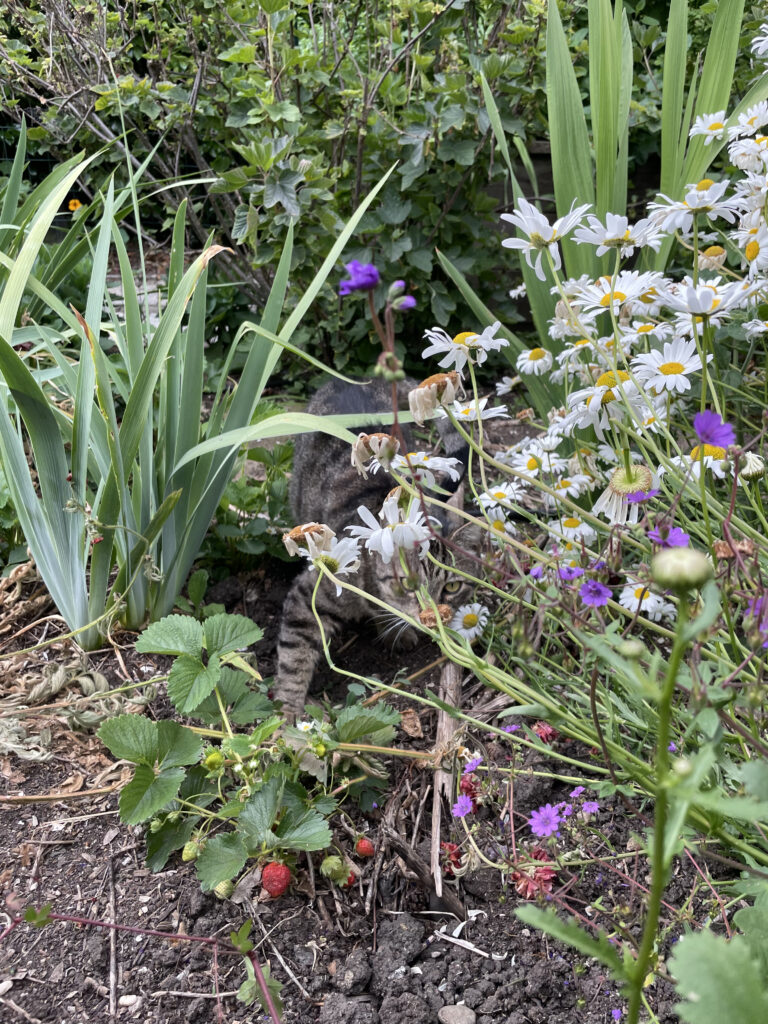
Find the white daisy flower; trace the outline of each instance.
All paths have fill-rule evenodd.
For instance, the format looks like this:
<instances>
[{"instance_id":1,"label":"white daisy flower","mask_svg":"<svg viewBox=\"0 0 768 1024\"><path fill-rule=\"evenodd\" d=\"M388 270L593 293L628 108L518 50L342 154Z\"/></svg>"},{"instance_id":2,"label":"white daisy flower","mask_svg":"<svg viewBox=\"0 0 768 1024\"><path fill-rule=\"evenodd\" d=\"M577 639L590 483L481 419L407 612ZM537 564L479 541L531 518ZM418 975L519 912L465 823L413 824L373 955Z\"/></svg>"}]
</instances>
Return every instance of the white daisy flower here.
<instances>
[{"instance_id":1,"label":"white daisy flower","mask_svg":"<svg viewBox=\"0 0 768 1024\"><path fill-rule=\"evenodd\" d=\"M471 641L481 635L487 624L489 616L489 611L487 607L479 603L474 603L460 606L455 612L448 626L466 639Z\"/></svg>"},{"instance_id":2,"label":"white daisy flower","mask_svg":"<svg viewBox=\"0 0 768 1024\"><path fill-rule=\"evenodd\" d=\"M705 146L709 145L715 140L720 141L725 138L726 130L726 111L722 110L712 114L705 114L696 118L689 132L689 137L703 136Z\"/></svg>"},{"instance_id":3,"label":"white daisy flower","mask_svg":"<svg viewBox=\"0 0 768 1024\"><path fill-rule=\"evenodd\" d=\"M717 270L721 269L726 259L727 254L725 249L721 246L716 244L699 251L699 264L702 270Z\"/></svg>"},{"instance_id":4,"label":"white daisy flower","mask_svg":"<svg viewBox=\"0 0 768 1024\"><path fill-rule=\"evenodd\" d=\"M444 404L449 405L455 401L457 392L462 393L459 373L454 371L432 375L421 382L408 393L409 407L416 423L421 426L425 420L435 416L440 405Z\"/></svg>"},{"instance_id":5,"label":"white daisy flower","mask_svg":"<svg viewBox=\"0 0 768 1024\"><path fill-rule=\"evenodd\" d=\"M758 273L768 268L768 225L763 221L759 227L750 229L749 237L744 246L741 267L747 269L750 280Z\"/></svg>"},{"instance_id":6,"label":"white daisy flower","mask_svg":"<svg viewBox=\"0 0 768 1024\"><path fill-rule=\"evenodd\" d=\"M702 468L711 470L714 476L719 479L724 479L729 468L726 450L719 446L706 444L694 446L689 454L685 454L668 459L670 463L679 467L682 472L686 474L690 473L692 477L698 480L701 474ZM662 466L659 470L659 475L663 475L666 467Z\"/></svg>"},{"instance_id":7,"label":"white daisy flower","mask_svg":"<svg viewBox=\"0 0 768 1024\"><path fill-rule=\"evenodd\" d=\"M759 136L755 138L740 138L731 143L728 148L729 159L734 166L743 171L759 173L763 170L768 159L768 136Z\"/></svg>"},{"instance_id":8,"label":"white daisy flower","mask_svg":"<svg viewBox=\"0 0 768 1024\"><path fill-rule=\"evenodd\" d=\"M357 511L365 526L352 525L345 528L355 537L365 541L365 547L372 552L378 552L386 565L390 563L397 549L408 551L417 550L420 558L426 555L431 537L431 531L417 501L411 502L407 515L403 516L396 493L386 499L379 514L380 524L369 509L364 506L359 506Z\"/></svg>"},{"instance_id":9,"label":"white daisy flower","mask_svg":"<svg viewBox=\"0 0 768 1024\"><path fill-rule=\"evenodd\" d=\"M425 332L425 338L432 343L422 353L423 358L445 352L445 357L437 364L445 368L453 365L458 372L462 371L469 361L479 365L485 361L490 350L498 350L509 343L505 338L495 338L496 331L500 328L500 322L497 321L480 334L470 331L461 332L452 338L439 326Z\"/></svg>"},{"instance_id":10,"label":"white daisy flower","mask_svg":"<svg viewBox=\"0 0 768 1024\"><path fill-rule=\"evenodd\" d=\"M497 397L502 397L510 393L515 386L520 383L520 377L515 377L503 376L501 380L495 384L495 388Z\"/></svg>"},{"instance_id":11,"label":"white daisy flower","mask_svg":"<svg viewBox=\"0 0 768 1024\"><path fill-rule=\"evenodd\" d=\"M540 376L550 370L553 364L553 356L551 352L540 347L530 349L526 349L522 350L516 361L516 367L519 373L527 375L533 375Z\"/></svg>"},{"instance_id":12,"label":"white daisy flower","mask_svg":"<svg viewBox=\"0 0 768 1024\"><path fill-rule=\"evenodd\" d=\"M639 492L647 492L655 487L658 480L646 465L633 465L630 475L624 466L620 466L613 471L607 487L598 498L592 509L592 514L604 516L612 525L636 524L641 510L641 503L628 501L630 496Z\"/></svg>"},{"instance_id":13,"label":"white daisy flower","mask_svg":"<svg viewBox=\"0 0 768 1024\"><path fill-rule=\"evenodd\" d=\"M514 300L526 297L527 293L526 285L524 283L519 286L508 291L509 298Z\"/></svg>"},{"instance_id":14,"label":"white daisy flower","mask_svg":"<svg viewBox=\"0 0 768 1024\"><path fill-rule=\"evenodd\" d=\"M478 406L481 420L500 417L508 418L509 414L504 406L501 406L485 409L489 398L485 397L468 403L454 402L449 409L458 422L478 420ZM442 416L448 415L442 408L438 414Z\"/></svg>"},{"instance_id":15,"label":"white daisy flower","mask_svg":"<svg viewBox=\"0 0 768 1024\"><path fill-rule=\"evenodd\" d=\"M587 544L596 536L596 532L592 526L574 514L570 514L548 524L549 533L553 538L570 542L576 542L583 541Z\"/></svg>"},{"instance_id":16,"label":"white daisy flower","mask_svg":"<svg viewBox=\"0 0 768 1024\"><path fill-rule=\"evenodd\" d=\"M373 459L369 467L370 471L375 474L381 468L387 469L391 467L398 471L402 475L409 476L414 483L431 490L435 485L435 473L445 473L452 480L456 481L460 479L462 463L457 458L441 457L423 452L409 452L407 456L396 454L387 465L383 465L378 459Z\"/></svg>"},{"instance_id":17,"label":"white daisy flower","mask_svg":"<svg viewBox=\"0 0 768 1024\"><path fill-rule=\"evenodd\" d=\"M524 492L522 484L516 480L499 483L489 490L478 495L476 502L486 511L505 506L517 504Z\"/></svg>"},{"instance_id":18,"label":"white daisy flower","mask_svg":"<svg viewBox=\"0 0 768 1024\"><path fill-rule=\"evenodd\" d=\"M768 321L754 319L746 322L742 325L745 331L747 338L751 339L762 335L768 333Z\"/></svg>"},{"instance_id":19,"label":"white daisy flower","mask_svg":"<svg viewBox=\"0 0 768 1024\"><path fill-rule=\"evenodd\" d=\"M751 45L751 49L755 56L762 56L768 53L768 23L764 23L761 27L758 33L753 39Z\"/></svg>"},{"instance_id":20,"label":"white daisy flower","mask_svg":"<svg viewBox=\"0 0 768 1024\"><path fill-rule=\"evenodd\" d=\"M503 508L498 507L487 513L488 522L492 530L491 539L500 544L504 537L511 537L517 535L517 528Z\"/></svg>"},{"instance_id":21,"label":"white daisy flower","mask_svg":"<svg viewBox=\"0 0 768 1024\"><path fill-rule=\"evenodd\" d=\"M672 326L665 322L656 322L637 319L632 321L631 327L622 328L622 342L629 346L649 339L664 340L672 335Z\"/></svg>"},{"instance_id":22,"label":"white daisy flower","mask_svg":"<svg viewBox=\"0 0 768 1024\"><path fill-rule=\"evenodd\" d=\"M556 220L553 224L534 206L521 197L513 214L502 214L501 219L510 223L523 232L528 238L506 238L501 242L504 247L523 251L527 262L541 281L547 280L542 264L544 250L549 250L556 270L562 266L557 242L574 228L586 211L590 208L590 204L575 207L575 199L568 214Z\"/></svg>"},{"instance_id":23,"label":"white daisy flower","mask_svg":"<svg viewBox=\"0 0 768 1024\"><path fill-rule=\"evenodd\" d=\"M600 257L613 249L618 249L622 257L630 257L636 248L649 247L657 251L661 248L662 233L658 227L648 219L642 220L631 226L627 217L607 212L604 225L599 218L592 215L587 216L588 225L578 228L573 235L575 241L580 244L589 244L597 246L596 255Z\"/></svg>"},{"instance_id":24,"label":"white daisy flower","mask_svg":"<svg viewBox=\"0 0 768 1024\"><path fill-rule=\"evenodd\" d=\"M688 185L684 200L674 201L662 194L657 197L665 202L649 202L650 219L661 226L663 230L670 232L676 230L687 236L691 232L694 214L701 214L710 219L721 218L731 223L735 221L736 209L734 201L723 198L728 186L729 182L715 182L711 179L706 178L696 183Z\"/></svg>"},{"instance_id":25,"label":"white daisy flower","mask_svg":"<svg viewBox=\"0 0 768 1024\"><path fill-rule=\"evenodd\" d=\"M583 473L575 473L558 478L551 486L556 496L545 494L545 503L552 508L557 504L560 497L566 496L572 499L576 499L587 490L591 489L595 479Z\"/></svg>"},{"instance_id":26,"label":"white daisy flower","mask_svg":"<svg viewBox=\"0 0 768 1024\"><path fill-rule=\"evenodd\" d=\"M675 607L668 601L650 591L645 584L627 584L622 590L618 600L620 605L633 614L638 613L651 620L657 622L664 618L674 618L676 613Z\"/></svg>"},{"instance_id":27,"label":"white daisy flower","mask_svg":"<svg viewBox=\"0 0 768 1024\"><path fill-rule=\"evenodd\" d=\"M768 123L768 102L762 100L737 116L737 123L727 128L729 140L747 136L753 136L759 128Z\"/></svg>"},{"instance_id":28,"label":"white daisy flower","mask_svg":"<svg viewBox=\"0 0 768 1024\"><path fill-rule=\"evenodd\" d=\"M540 472L553 473L560 473L566 468L566 460L552 451L560 442L560 438L542 438L530 443L520 450L515 452L506 452L501 460L516 472L523 473L531 477L537 477Z\"/></svg>"},{"instance_id":29,"label":"white daisy flower","mask_svg":"<svg viewBox=\"0 0 768 1024\"><path fill-rule=\"evenodd\" d=\"M602 312L613 306L615 312L626 303L639 298L659 282L661 275L653 272L621 271L614 279L608 276L602 277L583 290L581 301L586 311Z\"/></svg>"},{"instance_id":30,"label":"white daisy flower","mask_svg":"<svg viewBox=\"0 0 768 1024\"><path fill-rule=\"evenodd\" d=\"M664 392L683 393L690 390L691 384L687 376L702 369L702 362L697 352L695 342L676 338L672 342L664 342L663 351L653 350L648 353L636 356L631 363L632 369L637 379L644 383L657 394ZM712 358L711 354L707 356L708 363Z\"/></svg>"},{"instance_id":31,"label":"white daisy flower","mask_svg":"<svg viewBox=\"0 0 768 1024\"><path fill-rule=\"evenodd\" d=\"M346 537L339 539L334 537L328 545L320 549L313 550L315 545L311 534L308 538L309 546L309 557L312 563L311 568L317 568L318 564L325 565L334 576L346 575L352 573L356 573L360 565L358 540ZM336 587L337 596L341 595L342 587L337 582Z\"/></svg>"}]
</instances>

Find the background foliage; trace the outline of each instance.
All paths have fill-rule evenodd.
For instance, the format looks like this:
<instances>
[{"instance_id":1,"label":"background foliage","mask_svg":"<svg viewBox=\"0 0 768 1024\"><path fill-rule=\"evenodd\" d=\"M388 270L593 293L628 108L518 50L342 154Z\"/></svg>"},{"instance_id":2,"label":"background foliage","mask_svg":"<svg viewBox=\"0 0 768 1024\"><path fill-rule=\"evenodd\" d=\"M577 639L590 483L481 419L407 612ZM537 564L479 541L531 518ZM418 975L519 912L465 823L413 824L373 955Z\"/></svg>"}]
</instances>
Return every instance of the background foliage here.
<instances>
[{"instance_id":1,"label":"background foliage","mask_svg":"<svg viewBox=\"0 0 768 1024\"><path fill-rule=\"evenodd\" d=\"M77 197L87 205L109 166L125 177L125 165L150 161L142 180L150 233L159 241L168 237L174 209L187 197L192 244L202 248L210 231L237 251L216 270L221 287L210 291L209 314L224 339L253 306L263 305L290 219L299 221L290 285L300 295L350 212L395 159L400 163L377 208L368 213L349 258L372 259L406 281L420 303L408 321L408 337L419 338L424 327L472 319L436 261L436 245L464 273L489 306L510 326L521 318L507 290L520 282L498 275L501 210L511 202L504 165L497 152L479 84L482 71L498 105L504 130L534 162L537 180L532 186L520 160L517 171L526 194L551 194L545 95L545 28L547 5L543 0L501 4L493 0L392 0L335 4L330 0L170 0L97 3L93 0L43 0L35 7L9 0L0 14L0 135L9 158L15 148L16 126L25 114L36 155L30 171L41 176L79 147L96 157ZM667 4L641 1L627 4L638 85L630 110L630 191L639 201L647 183L658 185L661 71ZM329 285L297 341L320 358L349 369L365 370L377 354L359 310L340 304ZM589 78L586 5L569 1L558 4L586 104ZM711 17L703 3L691 16L689 73L700 56ZM161 198L154 194L160 184L180 177L184 183Z\"/></svg>"}]
</instances>

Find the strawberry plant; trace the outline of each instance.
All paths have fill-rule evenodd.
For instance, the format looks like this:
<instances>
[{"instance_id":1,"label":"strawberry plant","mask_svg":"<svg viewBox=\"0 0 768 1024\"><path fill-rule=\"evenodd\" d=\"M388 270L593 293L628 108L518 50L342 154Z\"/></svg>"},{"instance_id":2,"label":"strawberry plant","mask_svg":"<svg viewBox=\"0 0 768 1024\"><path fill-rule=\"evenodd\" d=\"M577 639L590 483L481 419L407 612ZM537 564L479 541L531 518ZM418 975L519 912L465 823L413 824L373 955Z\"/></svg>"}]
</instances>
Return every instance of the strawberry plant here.
<instances>
[{"instance_id":1,"label":"strawberry plant","mask_svg":"<svg viewBox=\"0 0 768 1024\"><path fill-rule=\"evenodd\" d=\"M136 643L137 651L174 657L167 679L167 695L178 712L202 721L202 726L168 721L154 722L136 714L123 714L104 723L98 735L114 756L133 763L135 772L119 797L121 819L130 824L147 823L147 864L153 871L161 870L175 851L182 851L182 861L193 864L202 888L225 898L231 894L234 881L251 861L263 864L262 882L269 895L280 896L290 884L294 854L327 850L334 840L328 821L338 808L337 793L355 796L363 803L383 785L387 775L378 759L394 735L399 714L382 704L370 709L352 705L333 715L330 723L316 717L280 732L284 721L266 695L260 676L243 649L259 641L263 631L245 616L216 613L200 621L188 615L170 615L146 628ZM348 883L352 866L340 858L337 884ZM372 856L373 844L363 836L357 843L358 856Z\"/></svg>"}]
</instances>

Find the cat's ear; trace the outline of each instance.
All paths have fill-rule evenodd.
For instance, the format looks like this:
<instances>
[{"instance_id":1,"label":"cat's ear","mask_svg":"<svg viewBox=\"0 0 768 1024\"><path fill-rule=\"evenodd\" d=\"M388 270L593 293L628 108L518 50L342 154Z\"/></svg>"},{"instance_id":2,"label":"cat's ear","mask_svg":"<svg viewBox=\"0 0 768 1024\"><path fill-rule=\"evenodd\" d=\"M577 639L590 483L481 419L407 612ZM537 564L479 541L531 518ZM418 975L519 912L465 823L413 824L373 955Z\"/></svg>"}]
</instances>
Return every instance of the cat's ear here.
<instances>
[{"instance_id":1,"label":"cat's ear","mask_svg":"<svg viewBox=\"0 0 768 1024\"><path fill-rule=\"evenodd\" d=\"M462 521L461 525L457 526L450 534L451 543L456 545L464 551L476 554L480 552L485 538L485 531L475 523Z\"/></svg>"}]
</instances>

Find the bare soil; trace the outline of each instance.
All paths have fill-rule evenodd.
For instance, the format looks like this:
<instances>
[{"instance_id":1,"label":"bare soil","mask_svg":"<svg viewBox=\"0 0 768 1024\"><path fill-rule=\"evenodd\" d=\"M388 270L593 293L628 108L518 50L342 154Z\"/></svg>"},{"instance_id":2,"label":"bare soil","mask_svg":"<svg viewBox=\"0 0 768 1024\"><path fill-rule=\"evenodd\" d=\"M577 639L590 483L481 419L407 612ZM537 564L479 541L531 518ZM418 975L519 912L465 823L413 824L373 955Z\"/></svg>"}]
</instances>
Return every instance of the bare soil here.
<instances>
[{"instance_id":1,"label":"bare soil","mask_svg":"<svg viewBox=\"0 0 768 1024\"><path fill-rule=\"evenodd\" d=\"M232 1024L267 1020L257 1005L244 1008L235 995L245 976L240 956L218 954L183 937L225 937L250 917L259 958L283 985L284 1024L539 1024L605 1024L624 1003L602 966L523 926L514 913L523 901L500 872L481 868L456 881L447 880L472 917L456 935L459 925L393 848L386 848L374 883L374 862L360 862L360 879L349 891L333 887L301 860L294 889L278 900L259 901L256 890L226 901L201 893L193 868L176 855L158 875L145 869L143 831L122 826L117 815L117 787L128 769L114 765L86 720L79 729L61 706L19 717L18 699L56 663L71 664L74 652L60 643L37 655L17 655L6 663L0 682L4 708L0 723L23 722L27 739L16 733L17 753L0 754L0 782L7 801L0 805L0 877L5 900L0 932L27 906L50 903L53 912L120 924L139 932L55 922L37 930L24 922L6 933L0 949L0 1021L82 1024L112 1020L149 1024L220 1021ZM621 804L607 802L598 816L592 846L602 863L560 872L550 897L554 903L595 921L597 900L619 933L637 934L647 879L647 862L633 848L632 832L642 829ZM290 581L290 569L276 562L250 578L225 581L212 596L264 626L265 638L255 651L263 675L272 671L280 609ZM392 759L390 799L397 801L396 827L414 854L429 862L431 772ZM438 653L430 644L398 656L353 633L342 637L336 647L339 664L392 679L399 668L412 672L433 662ZM709 891L689 863L677 864L666 898L667 944L682 932L685 922L710 913ZM122 649L92 656L88 667L114 686L141 681L163 665L132 653L131 637L122 637ZM539 754L522 763L515 779L515 824L542 803L565 799L571 786L533 775ZM661 1024L676 1022L671 987L661 978L646 991ZM489 818L482 823L490 851L508 848L509 824ZM429 747L435 720L421 711L418 717L425 739L405 735L397 741ZM382 849L380 826L391 805L369 814L366 831ZM43 621L13 643L31 645L57 624ZM463 834L444 814L442 839L460 842ZM168 706L161 691L145 711L165 718ZM487 763L504 763L511 754L501 747L485 749ZM74 700L82 673L50 703ZM318 682L339 698L345 688L328 673ZM431 669L414 684L435 689L437 669ZM35 583L28 580L25 601L33 595ZM37 760L18 756L39 750Z\"/></svg>"}]
</instances>

